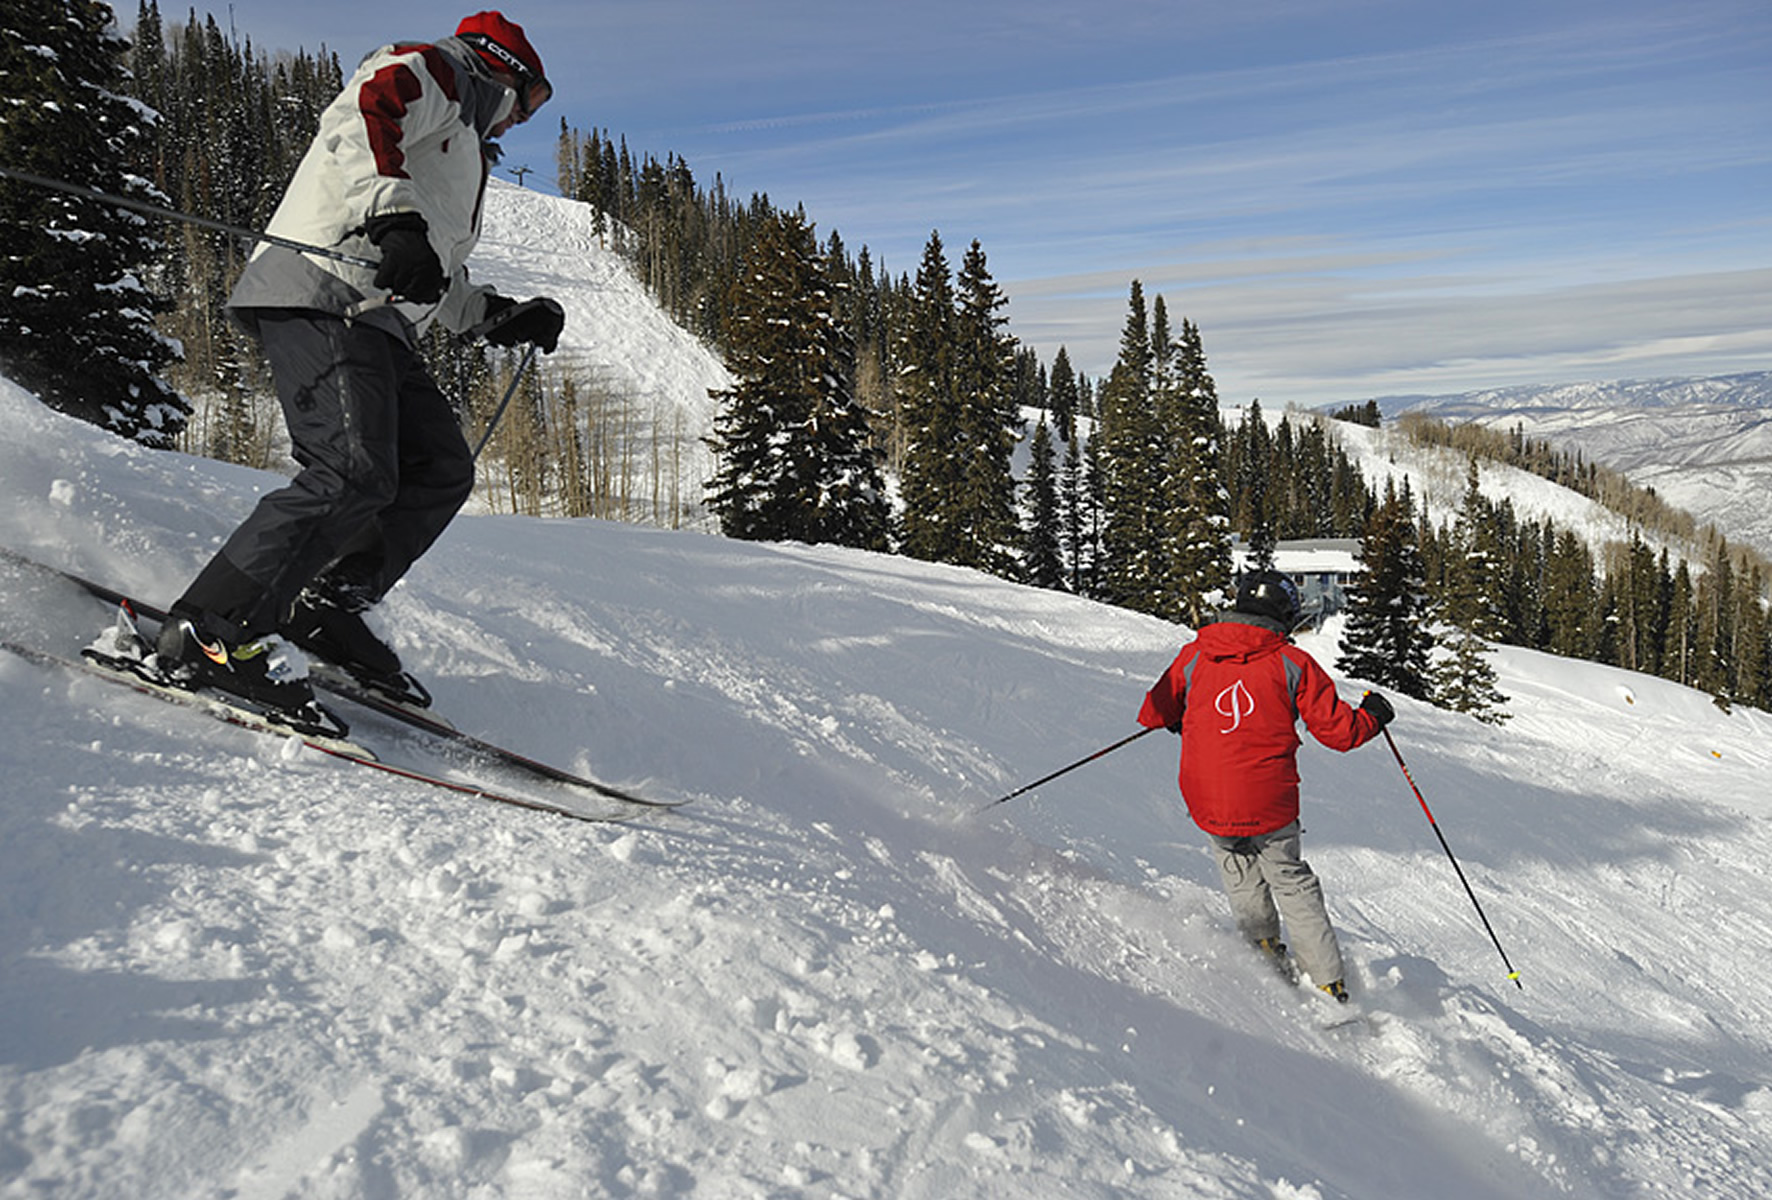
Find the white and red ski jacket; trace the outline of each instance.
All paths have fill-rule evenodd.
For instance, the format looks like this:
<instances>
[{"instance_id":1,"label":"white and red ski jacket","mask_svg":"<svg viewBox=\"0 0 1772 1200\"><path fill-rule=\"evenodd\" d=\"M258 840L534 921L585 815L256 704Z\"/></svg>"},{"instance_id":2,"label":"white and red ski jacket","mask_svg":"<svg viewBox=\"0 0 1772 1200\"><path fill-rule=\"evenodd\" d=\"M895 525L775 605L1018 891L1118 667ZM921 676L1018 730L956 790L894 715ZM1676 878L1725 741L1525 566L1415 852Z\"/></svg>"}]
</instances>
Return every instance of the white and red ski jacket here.
<instances>
[{"instance_id":1,"label":"white and red ski jacket","mask_svg":"<svg viewBox=\"0 0 1772 1200\"><path fill-rule=\"evenodd\" d=\"M1182 741L1179 783L1191 817L1206 832L1227 837L1255 836L1278 829L1299 818L1296 722L1301 718L1316 740L1335 751L1348 751L1377 736L1381 727L1373 715L1343 702L1324 668L1264 619L1232 613L1204 626L1147 694L1137 720L1147 727L1181 727Z\"/></svg>"},{"instance_id":2,"label":"white and red ski jacket","mask_svg":"<svg viewBox=\"0 0 1772 1200\"><path fill-rule=\"evenodd\" d=\"M368 217L414 211L427 221L429 239L450 281L447 293L437 305L391 304L373 285L374 269L261 243L231 296L228 309L250 327L253 308L309 308L379 323L399 332L395 309L419 332L433 320L458 333L483 319L487 289L468 284L465 262L478 240L485 185L496 146L484 141L488 131L510 114L516 94L492 78L471 49L452 37L435 43L388 46L369 54L322 114L318 130L268 226L272 234L374 260L380 256L364 232Z\"/></svg>"}]
</instances>

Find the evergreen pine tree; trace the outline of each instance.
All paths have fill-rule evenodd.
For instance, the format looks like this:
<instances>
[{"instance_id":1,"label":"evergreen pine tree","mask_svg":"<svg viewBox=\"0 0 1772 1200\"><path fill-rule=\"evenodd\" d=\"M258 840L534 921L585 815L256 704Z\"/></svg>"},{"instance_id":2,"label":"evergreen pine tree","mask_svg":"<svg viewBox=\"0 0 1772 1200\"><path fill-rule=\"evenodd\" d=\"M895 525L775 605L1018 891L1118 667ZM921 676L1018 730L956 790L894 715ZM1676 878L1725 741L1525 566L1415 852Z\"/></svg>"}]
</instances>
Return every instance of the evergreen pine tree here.
<instances>
[{"instance_id":1,"label":"evergreen pine tree","mask_svg":"<svg viewBox=\"0 0 1772 1200\"><path fill-rule=\"evenodd\" d=\"M1270 477L1270 503L1276 539L1289 540L1307 536L1299 518L1303 506L1300 496L1299 468L1293 436L1293 427L1287 416L1282 415L1273 431L1273 467Z\"/></svg>"},{"instance_id":2,"label":"evergreen pine tree","mask_svg":"<svg viewBox=\"0 0 1772 1200\"><path fill-rule=\"evenodd\" d=\"M1274 569L1276 559L1277 541L1272 524L1264 519L1252 532L1249 539L1248 565L1250 569L1259 571Z\"/></svg>"},{"instance_id":3,"label":"evergreen pine tree","mask_svg":"<svg viewBox=\"0 0 1772 1200\"><path fill-rule=\"evenodd\" d=\"M1050 370L1048 387L1049 409L1058 440L1069 443L1076 429L1076 420L1081 401L1077 377L1069 357L1067 348L1061 345L1056 353Z\"/></svg>"},{"instance_id":4,"label":"evergreen pine tree","mask_svg":"<svg viewBox=\"0 0 1772 1200\"><path fill-rule=\"evenodd\" d=\"M132 83L131 94L159 115L167 110L167 56L163 27L157 0L138 0L138 10L134 35L129 49L128 68ZM151 182L163 188L163 179L159 173L162 119L147 124L139 143L137 159L149 168Z\"/></svg>"},{"instance_id":5,"label":"evergreen pine tree","mask_svg":"<svg viewBox=\"0 0 1772 1200\"><path fill-rule=\"evenodd\" d=\"M1043 418L1036 427L1030 449L1031 460L1027 491L1028 526L1026 547L1023 557L1026 582L1043 588L1058 589L1064 586L1066 577L1061 549L1061 506L1054 449L1048 424Z\"/></svg>"},{"instance_id":6,"label":"evergreen pine tree","mask_svg":"<svg viewBox=\"0 0 1772 1200\"><path fill-rule=\"evenodd\" d=\"M855 393L857 344L848 326L834 319L832 304L816 314L829 348L819 367L824 388L815 408L806 470L816 482L811 501L814 519L797 535L800 539L878 551L888 550L890 540L890 507L881 467L882 453L873 441L873 425L879 415ZM840 248L823 260L823 280L830 280L840 258ZM820 276L815 271L809 278L809 286L816 286Z\"/></svg>"},{"instance_id":7,"label":"evergreen pine tree","mask_svg":"<svg viewBox=\"0 0 1772 1200\"><path fill-rule=\"evenodd\" d=\"M1546 564L1545 581L1545 606L1549 637L1547 648L1554 653L1568 657L1590 658L1600 646L1599 605L1592 554L1585 542L1570 530L1560 530L1555 533Z\"/></svg>"},{"instance_id":8,"label":"evergreen pine tree","mask_svg":"<svg viewBox=\"0 0 1772 1200\"><path fill-rule=\"evenodd\" d=\"M1491 596L1490 608L1495 624L1489 636L1493 642L1524 645L1531 583L1524 566L1523 531L1510 499L1504 498L1490 506L1493 528L1483 531L1482 547L1489 559Z\"/></svg>"},{"instance_id":9,"label":"evergreen pine tree","mask_svg":"<svg viewBox=\"0 0 1772 1200\"><path fill-rule=\"evenodd\" d=\"M1413 499L1406 483L1401 489L1388 481L1384 499L1376 506L1362 538L1360 576L1351 587L1346 628L1338 666L1350 675L1423 700L1430 694L1430 657L1433 641L1425 616L1425 581L1417 547Z\"/></svg>"},{"instance_id":10,"label":"evergreen pine tree","mask_svg":"<svg viewBox=\"0 0 1772 1200\"><path fill-rule=\"evenodd\" d=\"M1670 622L1668 642L1663 657L1662 676L1689 686L1694 683L1694 661L1697 643L1697 616L1695 592L1688 563L1683 558L1674 573L1672 595L1670 601Z\"/></svg>"},{"instance_id":11,"label":"evergreen pine tree","mask_svg":"<svg viewBox=\"0 0 1772 1200\"><path fill-rule=\"evenodd\" d=\"M954 362L955 404L959 416L960 492L956 499L959 540L952 563L973 566L1010 579L1019 575L1021 534L1016 507L1016 488L1012 466L1013 453L1024 427L1018 396L1016 341L1004 331L1006 298L990 274L980 242L973 240L963 260L956 287Z\"/></svg>"},{"instance_id":12,"label":"evergreen pine tree","mask_svg":"<svg viewBox=\"0 0 1772 1200\"><path fill-rule=\"evenodd\" d=\"M1707 569L1697 586L1697 635L1693 685L1713 696L1720 704L1726 707L1732 694L1731 673L1736 611L1736 590L1734 562L1726 539L1719 536L1713 540Z\"/></svg>"},{"instance_id":13,"label":"evergreen pine tree","mask_svg":"<svg viewBox=\"0 0 1772 1200\"><path fill-rule=\"evenodd\" d=\"M1484 722L1499 723L1508 716L1501 707L1508 700L1496 687L1496 673L1491 662L1494 616L1487 592L1494 564L1485 545L1484 532L1490 510L1478 487L1478 467L1474 457L1469 461L1465 499L1446 540L1446 579L1440 610L1448 628L1441 640L1442 654L1434 661L1430 677L1433 701L1441 707L1475 716Z\"/></svg>"},{"instance_id":14,"label":"evergreen pine tree","mask_svg":"<svg viewBox=\"0 0 1772 1200\"><path fill-rule=\"evenodd\" d=\"M1520 576L1518 588L1520 610L1518 628L1510 639L1513 643L1542 650L1549 644L1543 586L1548 555L1546 526L1530 519L1519 526L1513 569Z\"/></svg>"},{"instance_id":15,"label":"evergreen pine tree","mask_svg":"<svg viewBox=\"0 0 1772 1200\"><path fill-rule=\"evenodd\" d=\"M1119 356L1100 394L1100 422L1092 446L1099 440L1103 524L1097 586L1102 599L1138 611L1156 613L1162 608L1162 491L1164 444L1153 393L1153 362L1148 314L1141 282L1132 282Z\"/></svg>"},{"instance_id":16,"label":"evergreen pine tree","mask_svg":"<svg viewBox=\"0 0 1772 1200\"><path fill-rule=\"evenodd\" d=\"M1329 533L1337 537L1357 537L1361 535L1377 501L1357 468L1344 451L1338 450L1335 455L1335 464L1331 488L1331 519Z\"/></svg>"},{"instance_id":17,"label":"evergreen pine tree","mask_svg":"<svg viewBox=\"0 0 1772 1200\"><path fill-rule=\"evenodd\" d=\"M1738 605L1734 626L1734 677L1731 695L1736 702L1772 711L1772 626L1769 622L1764 595L1766 582L1760 566L1754 563L1749 569L1743 584L1738 590Z\"/></svg>"},{"instance_id":18,"label":"evergreen pine tree","mask_svg":"<svg viewBox=\"0 0 1772 1200\"><path fill-rule=\"evenodd\" d=\"M1638 531L1633 528L1630 542L1622 553L1622 562L1612 574L1618 577L1619 665L1629 670L1657 673L1666 630L1662 582L1655 558Z\"/></svg>"},{"instance_id":19,"label":"evergreen pine tree","mask_svg":"<svg viewBox=\"0 0 1772 1200\"><path fill-rule=\"evenodd\" d=\"M1424 513L1417 524L1417 544L1423 567L1423 574L1430 598L1443 593L1447 585L1446 543L1450 541L1449 534L1443 539Z\"/></svg>"},{"instance_id":20,"label":"evergreen pine tree","mask_svg":"<svg viewBox=\"0 0 1772 1200\"><path fill-rule=\"evenodd\" d=\"M961 450L960 417L955 399L955 302L950 271L938 230L926 244L894 354L899 365L896 387L905 440L901 477L903 506L901 548L906 555L932 561L955 561L959 545L957 505L964 473Z\"/></svg>"},{"instance_id":21,"label":"evergreen pine tree","mask_svg":"<svg viewBox=\"0 0 1772 1200\"><path fill-rule=\"evenodd\" d=\"M1664 545L1655 561L1651 619L1652 627L1650 647L1653 656L1645 668L1659 675L1665 675L1669 644L1678 615L1674 605L1676 586L1669 564L1669 552Z\"/></svg>"},{"instance_id":22,"label":"evergreen pine tree","mask_svg":"<svg viewBox=\"0 0 1772 1200\"><path fill-rule=\"evenodd\" d=\"M1233 481L1236 498L1234 517L1237 527L1251 533L1265 529L1271 541L1273 537L1273 520L1268 494L1274 468L1272 435L1262 411L1259 399L1254 399L1238 429L1238 444Z\"/></svg>"},{"instance_id":23,"label":"evergreen pine tree","mask_svg":"<svg viewBox=\"0 0 1772 1200\"><path fill-rule=\"evenodd\" d=\"M1178 347L1165 299L1160 293L1151 301L1149 330L1151 439L1152 459L1150 465L1154 509L1150 523L1155 540L1150 559L1151 583L1153 590L1152 612L1172 620L1185 620L1185 550L1189 520L1189 487L1188 418L1183 409Z\"/></svg>"},{"instance_id":24,"label":"evergreen pine tree","mask_svg":"<svg viewBox=\"0 0 1772 1200\"><path fill-rule=\"evenodd\" d=\"M1334 473L1333 457L1321 420L1308 420L1298 438L1298 481L1303 509L1299 515L1298 526L1302 537L1333 537L1332 492Z\"/></svg>"},{"instance_id":25,"label":"evergreen pine tree","mask_svg":"<svg viewBox=\"0 0 1772 1200\"><path fill-rule=\"evenodd\" d=\"M1273 438L1261 410L1260 401L1255 399L1227 441L1225 468L1232 483L1229 509L1233 526L1246 534L1248 547L1247 564L1251 569L1269 569L1273 566L1277 540L1270 490L1275 481Z\"/></svg>"},{"instance_id":26,"label":"evergreen pine tree","mask_svg":"<svg viewBox=\"0 0 1772 1200\"><path fill-rule=\"evenodd\" d=\"M709 505L728 536L756 540L793 540L884 548L886 523L884 492L872 449L868 446L866 418L847 391L849 342L835 321L831 286L810 225L798 214L780 214L763 228L752 250L752 266L733 299L728 365L737 383L715 397L724 403L714 428L719 468L710 485Z\"/></svg>"},{"instance_id":27,"label":"evergreen pine tree","mask_svg":"<svg viewBox=\"0 0 1772 1200\"><path fill-rule=\"evenodd\" d=\"M151 446L171 446L191 410L157 372L177 357L177 348L154 329L153 316L168 305L147 286L164 248L156 225L110 205L0 178L0 228L7 230L8 249L0 258L0 367L57 409ZM21 170L142 202L164 204L167 200L133 170L152 116L127 102L126 42L116 34L111 7L91 0L8 0L0 26L0 65L7 101L0 109L0 161Z\"/></svg>"},{"instance_id":28,"label":"evergreen pine tree","mask_svg":"<svg viewBox=\"0 0 1772 1200\"><path fill-rule=\"evenodd\" d=\"M1467 627L1451 621L1443 643L1444 655L1434 662L1430 674L1432 700L1440 707L1474 716L1479 720L1498 725L1509 718L1503 707L1509 698L1496 688L1496 672L1489 658L1495 648Z\"/></svg>"},{"instance_id":29,"label":"evergreen pine tree","mask_svg":"<svg viewBox=\"0 0 1772 1200\"><path fill-rule=\"evenodd\" d=\"M1474 454L1467 461L1466 489L1450 534L1447 559L1448 590L1462 593L1457 602L1447 606L1459 609L1456 625L1469 628L1478 639L1490 642L1500 639L1501 629L1498 576L1500 559L1499 526L1495 509L1480 491L1480 467Z\"/></svg>"},{"instance_id":30,"label":"evergreen pine tree","mask_svg":"<svg viewBox=\"0 0 1772 1200\"><path fill-rule=\"evenodd\" d=\"M1198 627L1210 611L1222 606L1231 584L1230 497L1224 482L1221 451L1224 435L1215 383L1209 373L1199 329L1185 318L1176 348L1174 426L1171 438L1170 476L1174 483L1166 506L1171 518L1172 584L1175 604L1169 615Z\"/></svg>"}]
</instances>

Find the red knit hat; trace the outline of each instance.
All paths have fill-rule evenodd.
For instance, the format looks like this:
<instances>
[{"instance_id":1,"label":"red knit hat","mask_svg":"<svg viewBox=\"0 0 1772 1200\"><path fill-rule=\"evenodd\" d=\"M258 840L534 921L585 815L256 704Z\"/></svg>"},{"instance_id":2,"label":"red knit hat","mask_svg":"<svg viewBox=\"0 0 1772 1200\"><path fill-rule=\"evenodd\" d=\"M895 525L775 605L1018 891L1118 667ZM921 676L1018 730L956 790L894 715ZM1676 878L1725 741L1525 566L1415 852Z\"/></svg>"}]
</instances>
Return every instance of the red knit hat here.
<instances>
[{"instance_id":1,"label":"red knit hat","mask_svg":"<svg viewBox=\"0 0 1772 1200\"><path fill-rule=\"evenodd\" d=\"M540 58L521 28L496 11L485 11L466 18L458 26L456 36L473 48L489 67L517 77L523 86L519 90L519 98L527 116L553 93Z\"/></svg>"}]
</instances>

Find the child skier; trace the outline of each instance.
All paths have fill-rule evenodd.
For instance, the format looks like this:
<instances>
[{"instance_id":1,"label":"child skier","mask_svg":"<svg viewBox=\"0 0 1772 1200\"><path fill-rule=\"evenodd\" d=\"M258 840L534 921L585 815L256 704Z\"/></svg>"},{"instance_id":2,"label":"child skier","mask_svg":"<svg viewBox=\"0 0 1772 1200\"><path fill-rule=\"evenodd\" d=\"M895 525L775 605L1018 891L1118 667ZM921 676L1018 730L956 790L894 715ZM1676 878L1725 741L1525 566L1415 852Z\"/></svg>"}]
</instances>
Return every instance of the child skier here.
<instances>
[{"instance_id":1,"label":"child skier","mask_svg":"<svg viewBox=\"0 0 1772 1200\"><path fill-rule=\"evenodd\" d=\"M1323 667L1289 640L1299 616L1298 591L1290 578L1276 571L1257 571L1239 579L1233 610L1204 625L1147 694L1138 718L1142 726L1171 728L1181 734L1180 788L1192 819L1208 834L1216 850L1223 883L1240 931L1290 973L1280 939L1282 916L1304 970L1321 989L1344 1003L1347 998L1341 952L1325 909L1320 882L1300 855L1299 786L1296 722L1301 718L1318 742L1345 753L1376 736L1395 714L1390 703L1371 692L1356 709L1341 700Z\"/></svg>"}]
</instances>

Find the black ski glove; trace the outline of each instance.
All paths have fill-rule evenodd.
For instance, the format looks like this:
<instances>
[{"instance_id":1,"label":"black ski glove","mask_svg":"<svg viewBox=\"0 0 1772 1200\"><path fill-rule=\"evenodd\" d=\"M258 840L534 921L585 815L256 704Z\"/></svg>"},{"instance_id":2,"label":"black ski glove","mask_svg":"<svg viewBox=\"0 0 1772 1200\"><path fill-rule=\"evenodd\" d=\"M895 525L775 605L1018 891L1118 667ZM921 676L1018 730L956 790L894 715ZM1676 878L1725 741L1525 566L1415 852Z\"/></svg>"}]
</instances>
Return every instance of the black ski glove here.
<instances>
[{"instance_id":1,"label":"black ski glove","mask_svg":"<svg viewBox=\"0 0 1772 1200\"><path fill-rule=\"evenodd\" d=\"M1362 701L1360 708L1375 717L1381 730L1395 718L1394 708L1386 698L1377 692L1367 692Z\"/></svg>"},{"instance_id":2,"label":"black ski glove","mask_svg":"<svg viewBox=\"0 0 1772 1200\"><path fill-rule=\"evenodd\" d=\"M493 292L486 299L486 322L493 326L483 335L488 343L499 346L514 346L521 343L533 343L545 353L551 353L556 349L565 318L563 308L551 298L539 297L520 303Z\"/></svg>"},{"instance_id":3,"label":"black ski glove","mask_svg":"<svg viewBox=\"0 0 1772 1200\"><path fill-rule=\"evenodd\" d=\"M441 298L446 286L446 277L441 263L427 236L428 226L423 216L414 212L400 212L371 217L365 221L365 230L371 242L381 251L382 257L374 281L376 287L408 301L423 304L435 303Z\"/></svg>"}]
</instances>

